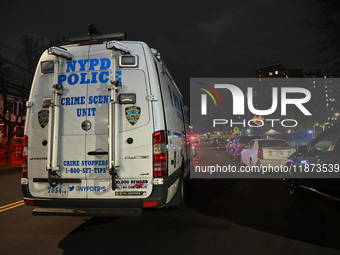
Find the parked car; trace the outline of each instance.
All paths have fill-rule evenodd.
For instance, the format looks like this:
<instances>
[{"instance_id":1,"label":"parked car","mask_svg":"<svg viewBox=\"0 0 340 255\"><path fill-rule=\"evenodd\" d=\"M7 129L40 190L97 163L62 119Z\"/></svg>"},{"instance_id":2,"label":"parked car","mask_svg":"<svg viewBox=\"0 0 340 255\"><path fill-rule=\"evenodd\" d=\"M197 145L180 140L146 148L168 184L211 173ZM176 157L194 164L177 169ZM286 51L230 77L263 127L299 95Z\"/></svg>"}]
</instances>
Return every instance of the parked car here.
<instances>
[{"instance_id":1,"label":"parked car","mask_svg":"<svg viewBox=\"0 0 340 255\"><path fill-rule=\"evenodd\" d=\"M262 138L259 136L236 136L234 142L231 146L229 156L230 158L234 158L234 160L238 162L240 159L242 150L244 149L247 144L247 143L253 139Z\"/></svg>"},{"instance_id":2,"label":"parked car","mask_svg":"<svg viewBox=\"0 0 340 255\"><path fill-rule=\"evenodd\" d=\"M247 145L241 152L241 164L248 165L248 166L257 165L257 166L266 165L277 166L285 164L285 159L295 152L297 150L288 143L288 142L283 139L252 139Z\"/></svg>"},{"instance_id":3,"label":"parked car","mask_svg":"<svg viewBox=\"0 0 340 255\"><path fill-rule=\"evenodd\" d=\"M288 192L293 196L300 194L302 190L307 190L316 193L320 195L340 201L340 181L339 177L340 171L339 167L340 163L340 124L321 133L306 146L300 146L297 151L289 157L284 165L296 170L289 172L289 176L285 179ZM333 172L334 176L329 177Z\"/></svg>"}]
</instances>

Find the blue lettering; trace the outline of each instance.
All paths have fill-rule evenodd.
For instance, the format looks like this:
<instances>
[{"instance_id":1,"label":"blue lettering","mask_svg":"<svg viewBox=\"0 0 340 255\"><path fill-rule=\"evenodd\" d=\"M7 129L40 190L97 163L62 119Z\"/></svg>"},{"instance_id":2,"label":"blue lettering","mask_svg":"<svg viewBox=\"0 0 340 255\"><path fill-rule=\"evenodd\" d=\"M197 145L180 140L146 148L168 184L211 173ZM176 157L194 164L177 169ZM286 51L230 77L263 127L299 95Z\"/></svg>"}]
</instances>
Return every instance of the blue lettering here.
<instances>
[{"instance_id":1,"label":"blue lettering","mask_svg":"<svg viewBox=\"0 0 340 255\"><path fill-rule=\"evenodd\" d=\"M67 67L66 72L72 72L70 71L74 72L75 70L76 65L76 61L74 60L72 61L67 61L66 64L67 62Z\"/></svg>"},{"instance_id":2,"label":"blue lettering","mask_svg":"<svg viewBox=\"0 0 340 255\"><path fill-rule=\"evenodd\" d=\"M105 70L110 68L111 64L111 60L108 58L103 58L99 59L88 59L67 61L66 64L67 64L66 68L66 72L84 71L89 70ZM77 62L79 66L79 70L77 70ZM89 63L88 69L86 65L88 64Z\"/></svg>"},{"instance_id":3,"label":"blue lettering","mask_svg":"<svg viewBox=\"0 0 340 255\"><path fill-rule=\"evenodd\" d=\"M92 76L91 83L97 83L98 81L97 80L97 76L98 72L92 72L91 75Z\"/></svg>"},{"instance_id":4,"label":"blue lettering","mask_svg":"<svg viewBox=\"0 0 340 255\"><path fill-rule=\"evenodd\" d=\"M87 73L80 73L81 78L80 83L81 84L88 84L90 80L88 79L87 78Z\"/></svg>"},{"instance_id":5,"label":"blue lettering","mask_svg":"<svg viewBox=\"0 0 340 255\"><path fill-rule=\"evenodd\" d=\"M99 63L99 60L97 59L90 59L90 65L88 70L95 70L95 65L96 67Z\"/></svg>"},{"instance_id":6,"label":"blue lettering","mask_svg":"<svg viewBox=\"0 0 340 255\"><path fill-rule=\"evenodd\" d=\"M88 62L88 60L86 59L84 60L78 60L78 62L80 66L79 72L80 71L85 71L85 69L86 71L85 66Z\"/></svg>"},{"instance_id":7,"label":"blue lettering","mask_svg":"<svg viewBox=\"0 0 340 255\"><path fill-rule=\"evenodd\" d=\"M107 83L109 80L109 78L108 77L104 78L104 75L109 76L109 72L107 71L103 72L102 71L99 75L99 82L103 83Z\"/></svg>"},{"instance_id":8,"label":"blue lettering","mask_svg":"<svg viewBox=\"0 0 340 255\"><path fill-rule=\"evenodd\" d=\"M66 75L59 75L58 78L58 85L62 85L63 82L66 81L67 77Z\"/></svg>"},{"instance_id":9,"label":"blue lettering","mask_svg":"<svg viewBox=\"0 0 340 255\"><path fill-rule=\"evenodd\" d=\"M78 117L87 116L95 116L96 114L96 108L78 108L77 111L77 115Z\"/></svg>"},{"instance_id":10,"label":"blue lettering","mask_svg":"<svg viewBox=\"0 0 340 255\"><path fill-rule=\"evenodd\" d=\"M109 68L111 65L111 60L107 58L101 58L100 60L101 64L100 66L100 70L104 70Z\"/></svg>"},{"instance_id":11,"label":"blue lettering","mask_svg":"<svg viewBox=\"0 0 340 255\"><path fill-rule=\"evenodd\" d=\"M88 100L88 104L93 104L93 96L90 96Z\"/></svg>"},{"instance_id":12,"label":"blue lettering","mask_svg":"<svg viewBox=\"0 0 340 255\"><path fill-rule=\"evenodd\" d=\"M79 73L63 74L58 75L58 83L59 85L63 85L63 83L67 81L68 85L74 85L78 83L79 81L79 84L94 84L99 82L100 83L108 83L110 80L110 76L111 72L109 71L103 71L98 73L98 71L94 71L96 72L89 72L91 73L83 72ZM69 66L66 72L72 71L75 67L73 65L69 65ZM82 65L81 70L84 70L85 61L83 61L81 65ZM97 66L99 62L97 60Z\"/></svg>"},{"instance_id":13,"label":"blue lettering","mask_svg":"<svg viewBox=\"0 0 340 255\"><path fill-rule=\"evenodd\" d=\"M106 95L108 96L104 96L104 102L102 103L107 104L111 101L110 98L111 100L111 95Z\"/></svg>"},{"instance_id":14,"label":"blue lettering","mask_svg":"<svg viewBox=\"0 0 340 255\"><path fill-rule=\"evenodd\" d=\"M64 161L63 164L65 166L79 166L79 161Z\"/></svg>"},{"instance_id":15,"label":"blue lettering","mask_svg":"<svg viewBox=\"0 0 340 255\"><path fill-rule=\"evenodd\" d=\"M70 75L69 75L68 79L68 83L71 85L76 85L74 84L78 83L79 79L79 76L76 74L72 74Z\"/></svg>"},{"instance_id":16,"label":"blue lettering","mask_svg":"<svg viewBox=\"0 0 340 255\"><path fill-rule=\"evenodd\" d=\"M62 98L61 100L61 104L62 106L67 105L65 106L70 105L80 105L85 104L85 96L81 96L83 97L70 97Z\"/></svg>"},{"instance_id":17,"label":"blue lettering","mask_svg":"<svg viewBox=\"0 0 340 255\"><path fill-rule=\"evenodd\" d=\"M88 103L89 104L108 104L111 100L110 101L111 97L110 95L106 95L102 96L89 96Z\"/></svg>"}]
</instances>

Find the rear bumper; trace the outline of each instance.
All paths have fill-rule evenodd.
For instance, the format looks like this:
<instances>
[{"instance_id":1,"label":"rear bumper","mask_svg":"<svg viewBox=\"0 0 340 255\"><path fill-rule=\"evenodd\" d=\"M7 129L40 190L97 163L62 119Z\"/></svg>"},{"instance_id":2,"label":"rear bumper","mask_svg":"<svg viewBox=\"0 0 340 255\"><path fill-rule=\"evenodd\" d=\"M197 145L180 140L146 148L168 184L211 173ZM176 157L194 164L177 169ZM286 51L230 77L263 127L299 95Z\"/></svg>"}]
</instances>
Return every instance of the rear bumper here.
<instances>
[{"instance_id":1,"label":"rear bumper","mask_svg":"<svg viewBox=\"0 0 340 255\"><path fill-rule=\"evenodd\" d=\"M32 211L33 215L40 216L66 216L99 217L127 217L140 216L142 212L142 209L138 208L84 208L80 209L76 208L36 208Z\"/></svg>"},{"instance_id":2,"label":"rear bumper","mask_svg":"<svg viewBox=\"0 0 340 255\"><path fill-rule=\"evenodd\" d=\"M42 207L61 208L142 208L144 202L158 201L157 207L162 207L165 203L167 191L166 184L162 185L154 185L153 190L151 194L148 198L142 199L83 199L61 198L38 198L31 196L28 189L28 185L22 185L22 189L24 196L24 201L31 201L34 206Z\"/></svg>"},{"instance_id":3,"label":"rear bumper","mask_svg":"<svg viewBox=\"0 0 340 255\"><path fill-rule=\"evenodd\" d=\"M164 178L164 184L160 185L153 185L153 189L151 194L148 198L132 199L83 199L61 198L40 198L34 197L30 194L28 184L21 184L24 199L26 204L39 207L33 210L33 215L52 215L75 216L139 216L141 213L143 208L160 208L165 207L168 193L168 189L180 176L182 174L180 169L179 169L170 176ZM146 202L154 202L147 205L149 206L144 206Z\"/></svg>"}]
</instances>

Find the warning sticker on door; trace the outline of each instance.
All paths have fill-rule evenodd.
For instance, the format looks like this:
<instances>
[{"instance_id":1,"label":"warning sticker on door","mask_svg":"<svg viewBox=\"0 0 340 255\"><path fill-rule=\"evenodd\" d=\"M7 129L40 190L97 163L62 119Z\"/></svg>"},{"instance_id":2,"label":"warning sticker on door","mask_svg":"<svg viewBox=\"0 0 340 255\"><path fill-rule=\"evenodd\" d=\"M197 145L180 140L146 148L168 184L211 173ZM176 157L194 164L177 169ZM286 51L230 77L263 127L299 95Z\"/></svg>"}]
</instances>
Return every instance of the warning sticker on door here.
<instances>
[{"instance_id":1,"label":"warning sticker on door","mask_svg":"<svg viewBox=\"0 0 340 255\"><path fill-rule=\"evenodd\" d=\"M140 189L147 189L149 182L150 181L143 179L139 180L133 179L135 180L123 179L118 179L116 183L116 189L119 190L123 190Z\"/></svg>"}]
</instances>

